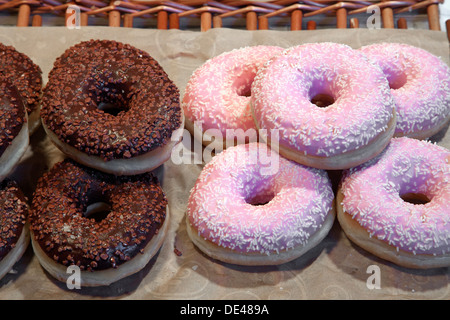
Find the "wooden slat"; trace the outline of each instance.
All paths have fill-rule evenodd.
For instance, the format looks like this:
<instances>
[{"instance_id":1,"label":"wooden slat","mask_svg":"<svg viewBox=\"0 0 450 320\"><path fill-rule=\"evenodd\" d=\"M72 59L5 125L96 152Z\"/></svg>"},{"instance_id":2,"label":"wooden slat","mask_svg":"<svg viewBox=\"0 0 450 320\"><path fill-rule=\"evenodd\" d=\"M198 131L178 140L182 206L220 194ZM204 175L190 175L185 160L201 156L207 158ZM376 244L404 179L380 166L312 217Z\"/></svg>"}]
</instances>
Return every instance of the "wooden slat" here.
<instances>
[{"instance_id":1,"label":"wooden slat","mask_svg":"<svg viewBox=\"0 0 450 320\"><path fill-rule=\"evenodd\" d=\"M144 19L154 19L158 29L180 29L180 19L186 18L193 19L199 19L200 31L206 31L212 27L217 28L222 27L223 18L245 19L245 26L248 30L269 29L269 22L271 17L281 17L290 23L290 30L302 30L304 26L304 20L308 21L305 29L321 27L311 20L321 21L314 16L335 17L336 21L335 28L356 28L360 26L356 14L367 14L370 7L375 5L380 9L383 28L391 29L396 28L402 29L407 28L407 21L401 14L426 14L429 30L441 30L439 18L439 5L444 0L348 0L344 1L322 0L305 0L301 1L291 0L223 0L219 1L197 0L176 0L172 1L150 0L128 0L122 1L100 0L75 0L71 1L57 0L0 0L0 11L8 11L13 15L17 15L17 26L28 26L31 19L31 25L36 26L42 25L42 15L55 15L64 16L69 5L76 5L80 8L83 17L82 25L88 25L88 16L105 19L106 25L120 27L122 22L124 27L133 27L133 20L137 17Z\"/></svg>"}]
</instances>

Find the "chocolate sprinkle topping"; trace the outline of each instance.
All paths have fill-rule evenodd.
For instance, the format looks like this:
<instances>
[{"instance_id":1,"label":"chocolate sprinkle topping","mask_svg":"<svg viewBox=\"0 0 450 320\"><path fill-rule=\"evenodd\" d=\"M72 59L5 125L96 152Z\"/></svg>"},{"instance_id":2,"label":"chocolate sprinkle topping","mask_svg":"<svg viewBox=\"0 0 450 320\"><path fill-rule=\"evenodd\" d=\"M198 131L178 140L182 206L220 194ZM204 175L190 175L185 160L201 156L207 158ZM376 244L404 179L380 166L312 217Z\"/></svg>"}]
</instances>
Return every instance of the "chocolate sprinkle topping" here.
<instances>
[{"instance_id":1,"label":"chocolate sprinkle topping","mask_svg":"<svg viewBox=\"0 0 450 320\"><path fill-rule=\"evenodd\" d=\"M0 157L16 137L26 122L26 113L23 101L15 86L10 83L4 76L0 75Z\"/></svg>"},{"instance_id":2,"label":"chocolate sprinkle topping","mask_svg":"<svg viewBox=\"0 0 450 320\"><path fill-rule=\"evenodd\" d=\"M159 230L165 221L167 200L156 177L150 173L133 176L116 176L100 172L83 166L71 160L67 159L58 163L38 180L37 186L33 197L30 215L30 227L37 242L48 257L65 266L76 265L82 270L93 271L114 268L124 263L143 251L146 245ZM107 203L111 209L108 214L97 221L92 217L86 215L86 211L89 206L99 202Z\"/></svg>"},{"instance_id":3,"label":"chocolate sprinkle topping","mask_svg":"<svg viewBox=\"0 0 450 320\"><path fill-rule=\"evenodd\" d=\"M42 80L42 72L39 66L34 63L28 56L23 53L17 51L14 47L5 45L0 42L0 75L4 76L11 81L13 85L15 85L25 104L27 112L30 113L39 107L43 81Z\"/></svg>"},{"instance_id":4,"label":"chocolate sprinkle topping","mask_svg":"<svg viewBox=\"0 0 450 320\"><path fill-rule=\"evenodd\" d=\"M69 49L55 61L53 69L49 72L49 80L44 90L41 114L44 124L63 142L86 154L102 157L105 161L115 159L124 159L147 153L169 142L173 131L179 128L182 122L182 116L179 98L179 91L160 65L149 54L130 45L108 40L91 40L77 44Z\"/></svg>"},{"instance_id":5,"label":"chocolate sprinkle topping","mask_svg":"<svg viewBox=\"0 0 450 320\"><path fill-rule=\"evenodd\" d=\"M28 207L27 200L15 181L7 179L0 182L0 260L2 260L15 246L20 236L25 225L28 213Z\"/></svg>"}]
</instances>

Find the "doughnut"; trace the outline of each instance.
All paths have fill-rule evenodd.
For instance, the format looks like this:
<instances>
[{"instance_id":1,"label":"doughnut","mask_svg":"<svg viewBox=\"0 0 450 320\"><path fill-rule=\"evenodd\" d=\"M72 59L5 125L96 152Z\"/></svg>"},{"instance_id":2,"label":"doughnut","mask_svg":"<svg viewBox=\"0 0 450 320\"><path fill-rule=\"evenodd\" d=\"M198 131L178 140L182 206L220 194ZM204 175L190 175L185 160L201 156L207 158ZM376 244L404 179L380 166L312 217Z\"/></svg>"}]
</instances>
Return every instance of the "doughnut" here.
<instances>
[{"instance_id":1,"label":"doughnut","mask_svg":"<svg viewBox=\"0 0 450 320\"><path fill-rule=\"evenodd\" d=\"M38 180L31 204L30 217L31 245L41 265L51 276L60 281L67 281L69 265L80 267L81 286L101 286L108 285L137 272L143 268L158 251L167 233L169 218L167 200L157 178L151 173L129 176L115 176L78 164L69 157L56 164Z\"/></svg>"},{"instance_id":2,"label":"doughnut","mask_svg":"<svg viewBox=\"0 0 450 320\"><path fill-rule=\"evenodd\" d=\"M396 43L378 43L359 48L365 55L382 69L388 80L395 103L397 115L397 122L394 137L405 136L420 139L426 139L440 131L450 120L450 67L438 57L423 49L406 44Z\"/></svg>"},{"instance_id":3,"label":"doughnut","mask_svg":"<svg viewBox=\"0 0 450 320\"><path fill-rule=\"evenodd\" d=\"M0 266L0 279L4 277L13 267L16 262L22 257L28 246L30 238L27 220L29 207L26 198L16 182L9 179L5 179L0 184Z\"/></svg>"},{"instance_id":4,"label":"doughnut","mask_svg":"<svg viewBox=\"0 0 450 320\"><path fill-rule=\"evenodd\" d=\"M421 269L444 267L450 267L450 151L443 147L424 140L419 140L407 137L395 137L388 146L380 155L364 164L344 171L337 195L337 218L345 233L352 242L376 256L403 267Z\"/></svg>"},{"instance_id":5,"label":"doughnut","mask_svg":"<svg viewBox=\"0 0 450 320\"><path fill-rule=\"evenodd\" d=\"M77 44L69 48L55 61L52 69L49 73L49 80L44 88L41 112L42 124L51 141L67 156L82 164L104 172L119 175L130 175L148 172L158 167L170 158L172 148L181 141L184 118L180 104L178 89L155 59L145 52L130 45L108 40L89 40Z\"/></svg>"},{"instance_id":6,"label":"doughnut","mask_svg":"<svg viewBox=\"0 0 450 320\"><path fill-rule=\"evenodd\" d=\"M196 131L202 134L202 143L207 146L212 142L217 144L222 149L240 143L247 143L251 141L256 141L257 135L249 104L251 92L251 85L258 69L271 57L283 51L282 47L258 45L240 48L225 52L208 60L193 72L186 87L182 102L182 107L184 111L186 128L194 135Z\"/></svg>"},{"instance_id":7,"label":"doughnut","mask_svg":"<svg viewBox=\"0 0 450 320\"><path fill-rule=\"evenodd\" d=\"M302 165L281 157L275 152L270 150L265 143L253 142L230 147L215 156L205 165L190 193L187 209L186 222L188 235L194 244L209 257L228 263L248 266L277 265L291 261L301 256L319 244L327 235L335 220L334 195L329 178L326 171Z\"/></svg>"},{"instance_id":8,"label":"doughnut","mask_svg":"<svg viewBox=\"0 0 450 320\"><path fill-rule=\"evenodd\" d=\"M40 116L39 112L43 81L42 80L42 72L39 66L32 61L26 54L19 52L13 47L0 43L0 75L4 76L16 87L24 102L28 116L29 135L34 133L40 125Z\"/></svg>"},{"instance_id":9,"label":"doughnut","mask_svg":"<svg viewBox=\"0 0 450 320\"><path fill-rule=\"evenodd\" d=\"M0 162L0 181L4 180L16 167L19 162L26 151L29 144L29 128L27 124L27 113L21 96L15 86L7 79L0 74Z\"/></svg>"},{"instance_id":10,"label":"doughnut","mask_svg":"<svg viewBox=\"0 0 450 320\"><path fill-rule=\"evenodd\" d=\"M251 110L262 140L271 145L273 141L279 144L279 151L282 156L308 166L329 170L342 170L361 164L379 154L386 146L393 135L396 121L394 103L386 78L380 69L375 66L359 51L342 44L326 42L303 44L286 49L283 53L270 60L257 74L252 85Z\"/></svg>"}]
</instances>

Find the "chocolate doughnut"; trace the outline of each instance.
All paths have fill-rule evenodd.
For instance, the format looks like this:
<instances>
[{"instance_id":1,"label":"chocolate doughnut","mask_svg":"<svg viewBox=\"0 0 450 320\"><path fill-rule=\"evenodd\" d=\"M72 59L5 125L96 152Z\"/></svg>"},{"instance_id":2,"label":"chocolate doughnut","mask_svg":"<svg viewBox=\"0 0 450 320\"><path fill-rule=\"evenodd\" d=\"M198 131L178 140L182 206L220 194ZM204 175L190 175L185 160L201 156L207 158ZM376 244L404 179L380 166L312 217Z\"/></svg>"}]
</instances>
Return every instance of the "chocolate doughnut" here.
<instances>
[{"instance_id":1,"label":"chocolate doughnut","mask_svg":"<svg viewBox=\"0 0 450 320\"><path fill-rule=\"evenodd\" d=\"M6 179L0 182L0 264L0 278L2 278L10 271L13 266L22 256L28 246L29 240L29 231L26 222L29 209L26 198L15 181Z\"/></svg>"},{"instance_id":2,"label":"chocolate doughnut","mask_svg":"<svg viewBox=\"0 0 450 320\"><path fill-rule=\"evenodd\" d=\"M168 227L168 211L167 200L157 178L152 173L130 176L116 176L83 166L70 159L65 159L55 165L38 180L31 206L30 217L30 226L33 249L43 268L59 281L66 281L68 276L67 267L74 265L80 268L82 286L93 286L108 285L142 269L156 253L162 244ZM106 207L101 214L92 208L102 204Z\"/></svg>"},{"instance_id":3,"label":"chocolate doughnut","mask_svg":"<svg viewBox=\"0 0 450 320\"><path fill-rule=\"evenodd\" d=\"M149 54L130 45L108 40L90 40L74 45L57 58L49 75L48 83L44 89L41 113L43 125L50 138L62 152L78 162L99 170L117 175L125 175L138 174L150 171L164 163L170 156L172 148L181 140L183 130L176 130L184 127L184 118L179 100L179 90L169 78L161 66Z\"/></svg>"},{"instance_id":4,"label":"chocolate doughnut","mask_svg":"<svg viewBox=\"0 0 450 320\"><path fill-rule=\"evenodd\" d=\"M25 152L29 144L29 130L27 124L27 115L22 98L14 85L4 76L0 74L0 181L6 178L14 169Z\"/></svg>"},{"instance_id":5,"label":"chocolate doughnut","mask_svg":"<svg viewBox=\"0 0 450 320\"><path fill-rule=\"evenodd\" d=\"M28 116L29 135L30 135L36 131L40 124L40 119L39 112L43 81L42 80L42 72L39 66L32 61L26 54L17 51L14 47L5 45L0 42L0 74L10 80L12 84L16 87L24 102Z\"/></svg>"}]
</instances>

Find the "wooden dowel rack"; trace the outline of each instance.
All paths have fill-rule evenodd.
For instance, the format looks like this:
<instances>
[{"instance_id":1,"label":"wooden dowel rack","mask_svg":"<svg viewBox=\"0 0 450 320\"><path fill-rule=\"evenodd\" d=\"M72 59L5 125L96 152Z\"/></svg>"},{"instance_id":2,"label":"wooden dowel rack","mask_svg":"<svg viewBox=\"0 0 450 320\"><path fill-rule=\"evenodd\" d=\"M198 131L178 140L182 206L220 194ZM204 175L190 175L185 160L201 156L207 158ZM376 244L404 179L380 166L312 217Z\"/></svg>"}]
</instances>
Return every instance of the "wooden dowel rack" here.
<instances>
[{"instance_id":1,"label":"wooden dowel rack","mask_svg":"<svg viewBox=\"0 0 450 320\"><path fill-rule=\"evenodd\" d=\"M90 16L105 21L104 25L112 27L135 27L135 18L153 19L157 29L181 29L187 19L198 20L199 31L206 31L212 28L220 28L226 26L224 20L237 19L244 22L243 26L249 30L265 30L270 29L272 19L283 18L287 21L286 29L294 31L303 29L310 30L321 28L321 16L335 21L334 27L340 29L365 27L362 15L370 16L372 9L377 9L380 15L382 28L391 29L408 29L408 22L405 14L413 15L419 13L426 17L426 21L430 30L441 30L439 15L439 5L445 0L406 0L402 1L388 0L352 0L342 1L320 0L306 1L282 0L265 1L237 0L211 1L203 0L178 0L171 1L137 0L120 1L82 0L67 1L57 0L13 0L0 2L0 14L6 12L10 15L17 15L16 26L24 27L31 26L41 26L45 24L45 17L52 15L65 17L68 7L78 6L80 11L81 26L87 26L90 22ZM448 22L445 27L448 31Z\"/></svg>"}]
</instances>

